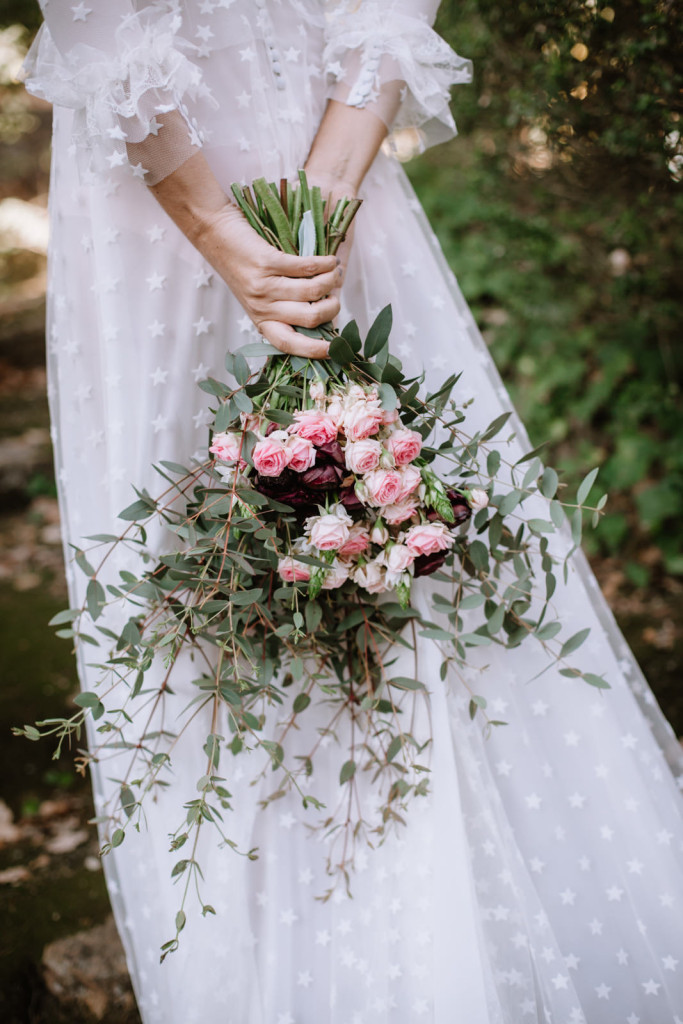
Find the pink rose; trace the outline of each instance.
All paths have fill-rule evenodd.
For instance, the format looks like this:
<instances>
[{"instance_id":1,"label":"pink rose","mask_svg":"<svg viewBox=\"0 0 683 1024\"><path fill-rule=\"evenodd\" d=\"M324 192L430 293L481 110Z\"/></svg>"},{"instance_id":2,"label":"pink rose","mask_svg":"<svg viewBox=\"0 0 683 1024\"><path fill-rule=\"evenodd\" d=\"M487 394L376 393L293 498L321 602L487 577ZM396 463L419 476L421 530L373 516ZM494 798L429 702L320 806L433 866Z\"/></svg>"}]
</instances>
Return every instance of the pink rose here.
<instances>
[{"instance_id":1,"label":"pink rose","mask_svg":"<svg viewBox=\"0 0 683 1024\"><path fill-rule=\"evenodd\" d=\"M340 427L344 414L344 408L341 396L336 392L328 401L326 411L337 427Z\"/></svg>"},{"instance_id":2,"label":"pink rose","mask_svg":"<svg viewBox=\"0 0 683 1024\"><path fill-rule=\"evenodd\" d=\"M227 432L223 432L214 434L209 452L216 455L218 459L228 462L237 460L239 458L242 441L242 436ZM240 459L240 468L244 467L246 463Z\"/></svg>"},{"instance_id":3,"label":"pink rose","mask_svg":"<svg viewBox=\"0 0 683 1024\"><path fill-rule=\"evenodd\" d=\"M347 541L339 549L340 556L349 557L361 553L367 549L369 545L369 537L367 527L359 523L351 527Z\"/></svg>"},{"instance_id":4,"label":"pink rose","mask_svg":"<svg viewBox=\"0 0 683 1024\"><path fill-rule=\"evenodd\" d=\"M385 520L389 525L397 525L411 518L417 512L417 504L415 500L410 498L406 498L396 503L383 508L382 513Z\"/></svg>"},{"instance_id":5,"label":"pink rose","mask_svg":"<svg viewBox=\"0 0 683 1024\"><path fill-rule=\"evenodd\" d=\"M343 509L319 516L307 518L305 526L306 530L309 535L311 544L320 551L336 550L342 547L349 538L352 522L351 518Z\"/></svg>"},{"instance_id":6,"label":"pink rose","mask_svg":"<svg viewBox=\"0 0 683 1024\"><path fill-rule=\"evenodd\" d=\"M397 409L390 410L382 410L382 423L387 426L397 422L399 418L399 414Z\"/></svg>"},{"instance_id":7,"label":"pink rose","mask_svg":"<svg viewBox=\"0 0 683 1024\"><path fill-rule=\"evenodd\" d=\"M338 430L333 418L327 413L314 409L308 410L299 410L294 413L296 423L291 425L288 429L290 433L294 433L303 438L309 440L316 445L321 445L329 443L337 438Z\"/></svg>"},{"instance_id":8,"label":"pink rose","mask_svg":"<svg viewBox=\"0 0 683 1024\"><path fill-rule=\"evenodd\" d=\"M368 473L378 467L382 448L379 441L371 439L365 439L356 442L347 441L344 451L346 466L351 472L358 474Z\"/></svg>"},{"instance_id":9,"label":"pink rose","mask_svg":"<svg viewBox=\"0 0 683 1024\"><path fill-rule=\"evenodd\" d=\"M475 513L488 506L489 502L489 498L487 492L479 488L473 488L470 490L465 492L465 495L468 500L470 508Z\"/></svg>"},{"instance_id":10,"label":"pink rose","mask_svg":"<svg viewBox=\"0 0 683 1024\"><path fill-rule=\"evenodd\" d=\"M350 566L341 562L336 557L326 572L322 585L322 590L329 590L339 588L348 579L350 571Z\"/></svg>"},{"instance_id":11,"label":"pink rose","mask_svg":"<svg viewBox=\"0 0 683 1024\"><path fill-rule=\"evenodd\" d=\"M454 538L445 523L439 522L417 524L408 530L405 539L405 544L415 556L430 555L448 548L454 543Z\"/></svg>"},{"instance_id":12,"label":"pink rose","mask_svg":"<svg viewBox=\"0 0 683 1024\"><path fill-rule=\"evenodd\" d=\"M369 503L376 506L392 505L399 499L403 485L402 475L397 470L385 469L377 469L366 475L363 480L366 490Z\"/></svg>"},{"instance_id":13,"label":"pink rose","mask_svg":"<svg viewBox=\"0 0 683 1024\"><path fill-rule=\"evenodd\" d=\"M388 571L394 573L401 573L408 569L414 560L415 556L407 546L403 544L397 543L392 545L385 553L384 561Z\"/></svg>"},{"instance_id":14,"label":"pink rose","mask_svg":"<svg viewBox=\"0 0 683 1024\"><path fill-rule=\"evenodd\" d=\"M325 386L321 380L314 380L309 386L309 394L311 399L317 403L323 402L325 398Z\"/></svg>"},{"instance_id":15,"label":"pink rose","mask_svg":"<svg viewBox=\"0 0 683 1024\"><path fill-rule=\"evenodd\" d=\"M254 448L252 454L252 460L257 471L261 476L278 477L288 465L290 454L284 442L271 436L259 441Z\"/></svg>"},{"instance_id":16,"label":"pink rose","mask_svg":"<svg viewBox=\"0 0 683 1024\"><path fill-rule=\"evenodd\" d=\"M396 429L385 442L385 447L390 451L394 458L396 465L406 465L414 460L420 453L422 445L422 436L416 431L408 429Z\"/></svg>"},{"instance_id":17,"label":"pink rose","mask_svg":"<svg viewBox=\"0 0 683 1024\"><path fill-rule=\"evenodd\" d=\"M314 465L316 458L316 450L312 441L302 437L295 433L286 440L285 446L289 454L288 467L296 472L301 473L306 471Z\"/></svg>"},{"instance_id":18,"label":"pink rose","mask_svg":"<svg viewBox=\"0 0 683 1024\"><path fill-rule=\"evenodd\" d=\"M378 562L374 560L362 566L358 566L353 573L353 580L370 593L380 593L386 591L387 587L386 582L386 574L384 568Z\"/></svg>"},{"instance_id":19,"label":"pink rose","mask_svg":"<svg viewBox=\"0 0 683 1024\"><path fill-rule=\"evenodd\" d=\"M300 562L291 556L287 556L280 559L278 565L278 573L284 582L307 581L310 579L310 568L305 564Z\"/></svg>"},{"instance_id":20,"label":"pink rose","mask_svg":"<svg viewBox=\"0 0 683 1024\"><path fill-rule=\"evenodd\" d=\"M401 490L398 499L399 502L404 500L415 491L422 481L420 470L415 466L411 464L403 466L397 471L400 475L401 479Z\"/></svg>"},{"instance_id":21,"label":"pink rose","mask_svg":"<svg viewBox=\"0 0 683 1024\"><path fill-rule=\"evenodd\" d=\"M358 401L345 412L342 424L348 441L357 441L365 439L377 432L382 423L382 410L364 401Z\"/></svg>"}]
</instances>

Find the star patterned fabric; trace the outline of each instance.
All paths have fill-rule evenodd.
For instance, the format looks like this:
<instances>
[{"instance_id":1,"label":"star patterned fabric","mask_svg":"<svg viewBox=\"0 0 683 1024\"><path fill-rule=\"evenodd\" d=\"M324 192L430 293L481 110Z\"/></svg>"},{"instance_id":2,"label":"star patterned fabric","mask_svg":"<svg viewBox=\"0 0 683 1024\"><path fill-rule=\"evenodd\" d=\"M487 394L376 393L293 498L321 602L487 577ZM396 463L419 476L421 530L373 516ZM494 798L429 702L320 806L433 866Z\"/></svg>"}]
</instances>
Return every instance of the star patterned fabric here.
<instances>
[{"instance_id":1,"label":"star patterned fabric","mask_svg":"<svg viewBox=\"0 0 683 1024\"><path fill-rule=\"evenodd\" d=\"M683 815L679 788L680 752L582 557L578 554L552 600L568 635L589 626L589 641L575 659L612 685L603 692L549 670L543 652L527 644L518 649L474 648L466 672L441 675L442 653L435 639L417 638L418 672L429 691L429 704L418 704L415 729L429 735L430 792L406 811L407 823L370 847L359 843L350 880L352 897L324 873L328 843L309 828L318 814L292 793L259 810L273 783L248 758L223 755L233 804L226 830L241 850L260 849L255 862L220 846L205 828L198 853L215 917L190 913L178 952L159 964L159 945L172 934L177 898L167 837L204 768L202 746L210 726L199 713L173 750L173 785L147 806L147 826L103 859L108 885L144 1024L671 1024L683 1023ZM133 484L155 493L163 483L150 467L164 459L182 463L207 450L210 399L196 384L221 372L225 352L257 336L242 307L146 190L151 176L169 172L201 146L220 183L291 177L303 165L328 97L384 115L387 94L398 81L402 103L394 127L414 134L420 148L453 133L447 94L470 70L430 28L438 5L432 0L194 0L154 2L43 2L46 23L28 61L29 88L55 102L48 338L49 390L65 543L78 545L86 535L118 531L117 513L134 499ZM510 408L509 399L430 227L389 145L376 159L361 189L363 204L343 290L341 322L356 317L362 332L387 301L394 307L393 345L411 374L424 371L426 388L439 387L446 373L463 370L456 392L473 433ZM330 807L337 803L344 748L327 738L309 790ZM468 715L469 690L484 695L495 716L507 722L486 738ZM93 767L96 807L100 813L116 788L117 760ZM187 663L166 708L168 722L191 700L196 669ZM513 463L531 446L514 413L502 460ZM305 726L287 741L295 757L327 719L313 707ZM432 619L431 595L441 584L423 578L414 585L415 603ZM83 688L97 684L91 651L78 653ZM72 607L81 603L86 581L67 566ZM398 651L394 674L414 675L413 659ZM121 550L112 561L112 579L137 556ZM379 825L372 792L361 789L368 819ZM554 552L561 558L569 541L558 534ZM152 527L149 545L161 545L161 531ZM277 728L277 708L266 727Z\"/></svg>"}]
</instances>

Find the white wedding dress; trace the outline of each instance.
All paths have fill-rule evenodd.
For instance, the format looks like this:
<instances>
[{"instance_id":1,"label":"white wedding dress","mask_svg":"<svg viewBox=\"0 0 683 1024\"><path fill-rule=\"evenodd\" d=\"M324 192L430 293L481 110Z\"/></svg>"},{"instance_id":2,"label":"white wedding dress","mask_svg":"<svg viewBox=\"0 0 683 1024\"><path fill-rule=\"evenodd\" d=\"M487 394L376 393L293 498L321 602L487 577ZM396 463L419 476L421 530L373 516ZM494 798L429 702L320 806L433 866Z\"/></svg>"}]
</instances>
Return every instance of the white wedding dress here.
<instances>
[{"instance_id":1,"label":"white wedding dress","mask_svg":"<svg viewBox=\"0 0 683 1024\"><path fill-rule=\"evenodd\" d=\"M206 876L205 897L218 912L204 919L190 907L179 950L159 964L159 946L172 935L180 891L172 882L168 839L204 770L202 744L211 725L198 716L173 755L174 786L148 808L148 825L103 859L109 889L144 1024L683 1024L683 804L674 778L681 752L580 555L554 601L567 635L590 626L590 638L572 660L610 680L607 692L550 671L529 683L546 661L539 646L475 648L465 683L486 696L494 716L510 723L487 738L467 714L467 691L460 678L440 679L441 653L434 640L419 639L419 671L430 692L432 794L410 806L407 826L357 855L350 900L341 889L326 903L325 848L305 826L317 816L292 795L257 811L269 780L254 790L249 756L225 754L221 765L234 799L227 830L243 850L259 846L257 862L219 847L205 828L200 860ZM195 381L222 373L224 351L250 340L252 326L232 294L160 208L144 183L169 174L201 145L221 184L293 175L303 165L328 95L383 115L388 82L405 83L396 127L427 144L454 132L447 104L450 84L468 79L468 66L431 31L435 0L198 0L146 3L141 0L44 0L45 26L28 60L28 88L55 103L48 341L51 410L65 540L78 546L85 535L118 531L116 516L134 497L130 484L160 490L152 464L164 458L183 463L207 445L210 401ZM383 151L367 176L344 292L342 321L355 316L363 330L387 301L394 305L393 345L409 370L425 369L428 386L461 369L458 398L475 398L469 422L481 427L510 406L504 387L400 165ZM332 743L321 750L314 792L334 806L344 750ZM95 799L101 808L118 774L116 758L94 766ZM98 654L80 650L80 680L87 690L96 686ZM167 723L187 701L190 668L166 707ZM515 421L516 435L505 451L512 462L528 449L523 427ZM73 605L81 600L86 577L67 566ZM414 597L430 618L430 582L421 580ZM140 159L127 160L126 140L139 148Z\"/></svg>"}]
</instances>

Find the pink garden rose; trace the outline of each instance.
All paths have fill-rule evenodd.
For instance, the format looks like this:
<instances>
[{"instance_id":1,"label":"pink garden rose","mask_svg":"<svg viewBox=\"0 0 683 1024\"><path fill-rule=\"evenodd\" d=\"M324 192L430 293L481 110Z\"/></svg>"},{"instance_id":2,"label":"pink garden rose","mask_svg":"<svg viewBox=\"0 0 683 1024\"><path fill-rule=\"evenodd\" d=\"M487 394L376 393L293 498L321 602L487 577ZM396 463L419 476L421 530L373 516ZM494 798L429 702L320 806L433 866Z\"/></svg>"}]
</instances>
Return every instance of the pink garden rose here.
<instances>
[{"instance_id":1,"label":"pink garden rose","mask_svg":"<svg viewBox=\"0 0 683 1024\"><path fill-rule=\"evenodd\" d=\"M386 582L386 574L384 568L376 561L374 560L362 566L358 566L353 573L353 580L370 593L380 593L386 591L387 587Z\"/></svg>"},{"instance_id":2,"label":"pink garden rose","mask_svg":"<svg viewBox=\"0 0 683 1024\"><path fill-rule=\"evenodd\" d=\"M329 443L337 438L338 430L333 418L327 413L316 409L299 410L294 413L295 423L288 428L289 432L310 441L317 446Z\"/></svg>"},{"instance_id":3,"label":"pink garden rose","mask_svg":"<svg viewBox=\"0 0 683 1024\"><path fill-rule=\"evenodd\" d=\"M219 460L228 462L238 460L242 441L242 436L228 432L222 432L213 434L212 443L208 451L216 456ZM244 460L240 459L240 468L244 468L246 464Z\"/></svg>"},{"instance_id":4,"label":"pink garden rose","mask_svg":"<svg viewBox=\"0 0 683 1024\"><path fill-rule=\"evenodd\" d=\"M366 401L359 400L346 410L343 418L342 425L348 441L364 440L377 432L382 424L382 410L377 406Z\"/></svg>"},{"instance_id":5,"label":"pink garden rose","mask_svg":"<svg viewBox=\"0 0 683 1024\"><path fill-rule=\"evenodd\" d=\"M387 506L382 510L382 514L386 522L390 525L397 525L411 518L417 512L417 503L414 498L408 497L394 504Z\"/></svg>"},{"instance_id":6,"label":"pink garden rose","mask_svg":"<svg viewBox=\"0 0 683 1024\"><path fill-rule=\"evenodd\" d=\"M321 380L314 380L309 386L309 394L311 399L316 402L316 404L323 402L325 398L325 386Z\"/></svg>"},{"instance_id":7,"label":"pink garden rose","mask_svg":"<svg viewBox=\"0 0 683 1024\"><path fill-rule=\"evenodd\" d=\"M368 439L353 442L348 440L344 451L346 466L351 472L358 474L368 473L378 467L382 448L380 441Z\"/></svg>"},{"instance_id":8,"label":"pink garden rose","mask_svg":"<svg viewBox=\"0 0 683 1024\"><path fill-rule=\"evenodd\" d=\"M295 434L288 438L285 444L289 457L288 467L296 472L302 473L309 469L314 465L316 458L316 450L312 441Z\"/></svg>"},{"instance_id":9,"label":"pink garden rose","mask_svg":"<svg viewBox=\"0 0 683 1024\"><path fill-rule=\"evenodd\" d=\"M405 537L405 545L415 556L430 555L448 548L454 543L454 538L445 523L439 522L417 524L408 530Z\"/></svg>"},{"instance_id":10,"label":"pink garden rose","mask_svg":"<svg viewBox=\"0 0 683 1024\"><path fill-rule=\"evenodd\" d=\"M383 425L388 426L393 424L397 422L399 418L399 413L397 409L390 409L392 410L382 409L382 421Z\"/></svg>"},{"instance_id":11,"label":"pink garden rose","mask_svg":"<svg viewBox=\"0 0 683 1024\"><path fill-rule=\"evenodd\" d=\"M488 506L489 502L489 498L487 492L479 488L473 488L465 493L470 507L475 513Z\"/></svg>"},{"instance_id":12,"label":"pink garden rose","mask_svg":"<svg viewBox=\"0 0 683 1024\"><path fill-rule=\"evenodd\" d=\"M403 485L402 475L397 470L387 469L377 469L366 475L363 480L368 498L369 503L376 506L393 505L400 497Z\"/></svg>"},{"instance_id":13,"label":"pink garden rose","mask_svg":"<svg viewBox=\"0 0 683 1024\"><path fill-rule=\"evenodd\" d=\"M284 582L307 581L310 579L310 568L305 564L300 562L291 556L287 556L280 559L278 565L278 573Z\"/></svg>"},{"instance_id":14,"label":"pink garden rose","mask_svg":"<svg viewBox=\"0 0 683 1024\"><path fill-rule=\"evenodd\" d=\"M384 562L388 571L392 573L401 573L408 569L413 563L415 556L407 545L397 543L392 545L385 553Z\"/></svg>"},{"instance_id":15,"label":"pink garden rose","mask_svg":"<svg viewBox=\"0 0 683 1024\"><path fill-rule=\"evenodd\" d=\"M252 460L257 471L261 476L276 477L280 475L289 463L290 453L284 441L271 435L257 443L252 452Z\"/></svg>"},{"instance_id":16,"label":"pink garden rose","mask_svg":"<svg viewBox=\"0 0 683 1024\"><path fill-rule=\"evenodd\" d=\"M411 464L401 467L396 471L400 474L401 480L401 489L397 500L400 502L408 498L415 491L422 481L420 470L415 466Z\"/></svg>"},{"instance_id":17,"label":"pink garden rose","mask_svg":"<svg viewBox=\"0 0 683 1024\"><path fill-rule=\"evenodd\" d=\"M326 572L322 585L322 590L329 590L339 588L348 579L350 571L350 566L341 562L336 557Z\"/></svg>"},{"instance_id":18,"label":"pink garden rose","mask_svg":"<svg viewBox=\"0 0 683 1024\"><path fill-rule=\"evenodd\" d=\"M339 554L344 557L349 557L361 553L367 549L369 545L369 537L367 527L357 522L351 527L347 541L339 549Z\"/></svg>"},{"instance_id":19,"label":"pink garden rose","mask_svg":"<svg viewBox=\"0 0 683 1024\"><path fill-rule=\"evenodd\" d=\"M385 442L385 447L390 451L394 458L396 465L406 465L412 462L420 453L422 445L422 436L416 431L408 429L396 429Z\"/></svg>"},{"instance_id":20,"label":"pink garden rose","mask_svg":"<svg viewBox=\"0 0 683 1024\"><path fill-rule=\"evenodd\" d=\"M339 550L349 538L352 519L339 504L335 510L320 516L311 517L306 520L305 527L310 539L310 543L319 550Z\"/></svg>"}]
</instances>

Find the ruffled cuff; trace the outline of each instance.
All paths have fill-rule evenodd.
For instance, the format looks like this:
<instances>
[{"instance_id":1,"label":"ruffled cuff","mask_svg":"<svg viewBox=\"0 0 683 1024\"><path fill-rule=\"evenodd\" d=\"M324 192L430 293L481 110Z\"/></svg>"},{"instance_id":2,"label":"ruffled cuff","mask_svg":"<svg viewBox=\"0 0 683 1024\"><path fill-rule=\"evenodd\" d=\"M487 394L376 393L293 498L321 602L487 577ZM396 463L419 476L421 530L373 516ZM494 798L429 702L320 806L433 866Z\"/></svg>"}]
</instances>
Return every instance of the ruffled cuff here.
<instances>
[{"instance_id":1,"label":"ruffled cuff","mask_svg":"<svg viewBox=\"0 0 683 1024\"><path fill-rule=\"evenodd\" d=\"M152 184L169 174L202 146L201 130L187 109L186 102L198 99L202 93L200 68L187 56L195 48L179 36L182 20L175 12L160 13L147 9L125 18L117 29L111 52L80 42L65 53L57 48L46 24L42 26L24 63L24 79L28 91L56 105L74 109L74 136L79 148L87 152L97 168L119 166L126 158L125 144L138 144L146 140L147 165L139 173L147 184ZM172 111L175 130L164 138L164 120ZM179 132L176 127L181 118L186 132Z\"/></svg>"},{"instance_id":2,"label":"ruffled cuff","mask_svg":"<svg viewBox=\"0 0 683 1024\"><path fill-rule=\"evenodd\" d=\"M328 28L324 64L328 77L328 97L353 106L368 109L382 119L390 130L390 143L399 141L398 136L411 135L416 152L455 135L456 127L449 108L450 90L453 85L468 83L472 78L472 62L455 53L424 19L388 10L382 11L381 4L361 13L350 12L347 7L332 14Z\"/></svg>"}]
</instances>

